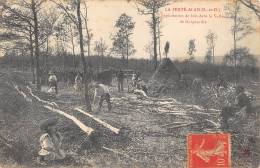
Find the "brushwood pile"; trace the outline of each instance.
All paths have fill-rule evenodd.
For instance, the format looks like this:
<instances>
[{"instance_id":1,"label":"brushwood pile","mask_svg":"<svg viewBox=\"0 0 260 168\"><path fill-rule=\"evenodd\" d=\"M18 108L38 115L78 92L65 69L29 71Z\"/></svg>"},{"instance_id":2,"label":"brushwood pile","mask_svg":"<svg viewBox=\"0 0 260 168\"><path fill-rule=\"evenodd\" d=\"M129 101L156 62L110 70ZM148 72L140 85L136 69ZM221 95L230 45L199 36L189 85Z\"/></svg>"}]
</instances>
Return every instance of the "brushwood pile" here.
<instances>
[{"instance_id":1,"label":"brushwood pile","mask_svg":"<svg viewBox=\"0 0 260 168\"><path fill-rule=\"evenodd\" d=\"M180 79L181 76L179 71L175 66L172 61L168 58L164 58L159 65L158 68L151 78L148 84L149 88L149 92L150 96L158 97L158 96L169 93L172 93L178 90L178 86Z\"/></svg>"}]
</instances>

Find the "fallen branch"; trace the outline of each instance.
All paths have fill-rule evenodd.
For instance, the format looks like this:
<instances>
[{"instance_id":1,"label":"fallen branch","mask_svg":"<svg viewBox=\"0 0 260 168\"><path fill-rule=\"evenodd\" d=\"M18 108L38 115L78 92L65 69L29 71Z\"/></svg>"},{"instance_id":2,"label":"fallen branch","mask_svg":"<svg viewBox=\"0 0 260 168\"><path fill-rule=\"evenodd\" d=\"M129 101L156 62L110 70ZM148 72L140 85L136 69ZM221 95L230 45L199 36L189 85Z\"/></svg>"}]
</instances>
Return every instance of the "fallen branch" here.
<instances>
[{"instance_id":1,"label":"fallen branch","mask_svg":"<svg viewBox=\"0 0 260 168\"><path fill-rule=\"evenodd\" d=\"M32 100L28 98L27 97L25 93L19 90L18 86L16 85L14 86L17 91L29 102L32 103Z\"/></svg>"},{"instance_id":2,"label":"fallen branch","mask_svg":"<svg viewBox=\"0 0 260 168\"><path fill-rule=\"evenodd\" d=\"M219 127L219 124L216 123L210 120L206 119L205 120L213 124L217 127Z\"/></svg>"},{"instance_id":3,"label":"fallen branch","mask_svg":"<svg viewBox=\"0 0 260 168\"><path fill-rule=\"evenodd\" d=\"M54 102L49 102L41 99L37 96L32 93L32 89L31 88L27 86L27 87L29 90L31 95L37 99L38 101L51 105L53 105L57 107L59 106Z\"/></svg>"},{"instance_id":4,"label":"fallen branch","mask_svg":"<svg viewBox=\"0 0 260 168\"><path fill-rule=\"evenodd\" d=\"M118 134L120 130L114 127L103 121L98 118L97 118L94 116L78 108L76 108L74 109L82 113L87 116L88 116L96 121L109 129L117 134Z\"/></svg>"},{"instance_id":5,"label":"fallen branch","mask_svg":"<svg viewBox=\"0 0 260 168\"><path fill-rule=\"evenodd\" d=\"M216 112L220 112L221 110L210 108L208 110Z\"/></svg>"},{"instance_id":6,"label":"fallen branch","mask_svg":"<svg viewBox=\"0 0 260 168\"><path fill-rule=\"evenodd\" d=\"M66 117L70 119L77 125L85 132L89 135L95 130L91 128L86 126L81 122L73 116L70 115L60 110L56 109L55 109L52 107L45 105L44 106L44 107L50 110L58 113L65 116Z\"/></svg>"},{"instance_id":7,"label":"fallen branch","mask_svg":"<svg viewBox=\"0 0 260 168\"><path fill-rule=\"evenodd\" d=\"M188 122L184 123L186 122L174 122L170 124L165 124L160 126L164 127L169 126L177 124L183 124L181 125L188 124L195 124L197 122L186 123Z\"/></svg>"}]
</instances>

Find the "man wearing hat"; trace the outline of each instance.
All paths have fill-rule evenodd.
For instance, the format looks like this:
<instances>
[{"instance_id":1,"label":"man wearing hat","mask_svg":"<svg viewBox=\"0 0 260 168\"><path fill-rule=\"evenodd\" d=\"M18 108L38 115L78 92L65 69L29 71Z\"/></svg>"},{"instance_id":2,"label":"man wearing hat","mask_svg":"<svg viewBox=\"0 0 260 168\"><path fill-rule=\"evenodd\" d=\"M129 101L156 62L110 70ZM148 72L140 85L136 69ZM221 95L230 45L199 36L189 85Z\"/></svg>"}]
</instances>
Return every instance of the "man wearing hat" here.
<instances>
[{"instance_id":1,"label":"man wearing hat","mask_svg":"<svg viewBox=\"0 0 260 168\"><path fill-rule=\"evenodd\" d=\"M237 102L236 107L223 107L221 112L222 126L220 127L225 128L229 128L227 121L230 118L235 116L236 112L240 111L242 108L246 107L246 109L245 109L248 115L251 115L252 111L252 109L251 102L249 98L244 92L244 87L239 85L235 88L237 97Z\"/></svg>"},{"instance_id":2,"label":"man wearing hat","mask_svg":"<svg viewBox=\"0 0 260 168\"><path fill-rule=\"evenodd\" d=\"M100 84L96 82L94 82L92 86L96 88L97 88L97 93L100 97L101 96L99 103L99 106L97 110L100 110L102 106L104 100L106 100L108 109L110 112L112 108L110 100L110 92L108 87L103 84Z\"/></svg>"},{"instance_id":3,"label":"man wearing hat","mask_svg":"<svg viewBox=\"0 0 260 168\"><path fill-rule=\"evenodd\" d=\"M47 161L54 160L60 160L65 158L65 154L63 150L61 149L60 149L62 137L60 133L57 131L56 124L58 123L58 119L56 118L52 118L45 121L41 124L40 129L45 131L45 132L40 138L40 144L42 149L39 151L38 155L40 156L40 160L43 161L43 160Z\"/></svg>"},{"instance_id":4,"label":"man wearing hat","mask_svg":"<svg viewBox=\"0 0 260 168\"><path fill-rule=\"evenodd\" d=\"M49 90L51 87L55 87L55 92L58 93L57 86L57 78L53 73L51 70L49 73L50 76L48 80L49 82Z\"/></svg>"}]
</instances>

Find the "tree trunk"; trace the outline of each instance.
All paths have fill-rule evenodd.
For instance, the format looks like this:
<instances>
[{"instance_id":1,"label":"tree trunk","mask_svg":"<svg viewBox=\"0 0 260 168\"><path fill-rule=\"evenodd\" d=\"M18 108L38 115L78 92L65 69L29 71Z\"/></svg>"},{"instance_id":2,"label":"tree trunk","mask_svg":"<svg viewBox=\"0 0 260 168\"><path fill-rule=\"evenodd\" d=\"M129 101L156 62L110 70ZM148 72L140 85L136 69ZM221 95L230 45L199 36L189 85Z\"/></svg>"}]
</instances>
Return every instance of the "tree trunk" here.
<instances>
[{"instance_id":1,"label":"tree trunk","mask_svg":"<svg viewBox=\"0 0 260 168\"><path fill-rule=\"evenodd\" d=\"M84 18L86 31L87 35L88 40L87 38L88 52L88 58L90 55L90 50L91 38L88 27L87 20L87 15L88 17L87 12L87 7L86 10L86 17Z\"/></svg>"},{"instance_id":2,"label":"tree trunk","mask_svg":"<svg viewBox=\"0 0 260 168\"><path fill-rule=\"evenodd\" d=\"M75 48L73 34L72 29L70 24L71 36L72 49L73 53L73 65L76 70L76 63L75 52Z\"/></svg>"},{"instance_id":3,"label":"tree trunk","mask_svg":"<svg viewBox=\"0 0 260 168\"><path fill-rule=\"evenodd\" d=\"M161 22L158 22L157 26L158 24L158 43L159 51L160 61L161 63L161 56L160 43L160 30L159 23Z\"/></svg>"},{"instance_id":4,"label":"tree trunk","mask_svg":"<svg viewBox=\"0 0 260 168\"><path fill-rule=\"evenodd\" d=\"M65 53L64 49L62 49L62 53L63 65L63 69L65 69Z\"/></svg>"},{"instance_id":5,"label":"tree trunk","mask_svg":"<svg viewBox=\"0 0 260 168\"><path fill-rule=\"evenodd\" d=\"M33 50L33 42L32 38L33 34L32 35L31 25L30 27L30 52L31 66L32 81L32 84L35 84L35 80L34 65Z\"/></svg>"},{"instance_id":6,"label":"tree trunk","mask_svg":"<svg viewBox=\"0 0 260 168\"><path fill-rule=\"evenodd\" d=\"M47 62L48 52L49 54L48 50L49 52L49 46L48 48L49 44L49 40L48 39L50 38L47 37L46 43L47 47L46 45L46 51L44 63L44 68L46 68Z\"/></svg>"},{"instance_id":7,"label":"tree trunk","mask_svg":"<svg viewBox=\"0 0 260 168\"><path fill-rule=\"evenodd\" d=\"M77 12L78 24L78 28L80 39L80 53L83 65L83 71L84 75L83 79L85 88L85 96L86 106L88 111L92 111L90 102L88 92L88 83L86 77L87 79L86 63L85 57L84 54L83 37L82 30L82 25L80 13L80 2L82 1L78 0L77 1Z\"/></svg>"},{"instance_id":8,"label":"tree trunk","mask_svg":"<svg viewBox=\"0 0 260 168\"><path fill-rule=\"evenodd\" d=\"M213 66L215 62L214 53L214 45L212 48L212 52L213 62Z\"/></svg>"},{"instance_id":9,"label":"tree trunk","mask_svg":"<svg viewBox=\"0 0 260 168\"><path fill-rule=\"evenodd\" d=\"M103 69L104 65L104 61L103 63L104 59L103 61L104 58L103 51L101 53L101 64Z\"/></svg>"},{"instance_id":10,"label":"tree trunk","mask_svg":"<svg viewBox=\"0 0 260 168\"><path fill-rule=\"evenodd\" d=\"M77 66L76 68L76 61L75 50L74 43L73 45L73 65L76 70Z\"/></svg>"},{"instance_id":11,"label":"tree trunk","mask_svg":"<svg viewBox=\"0 0 260 168\"><path fill-rule=\"evenodd\" d=\"M123 54L122 59L122 69L124 66L125 61L123 60L125 60L125 56Z\"/></svg>"},{"instance_id":12,"label":"tree trunk","mask_svg":"<svg viewBox=\"0 0 260 168\"><path fill-rule=\"evenodd\" d=\"M90 57L90 39L88 42L88 57Z\"/></svg>"},{"instance_id":13,"label":"tree trunk","mask_svg":"<svg viewBox=\"0 0 260 168\"><path fill-rule=\"evenodd\" d=\"M34 0L32 0L32 10L34 18L34 27L35 43L35 48L36 64L36 75L37 89L40 90L41 90L40 76L40 72L39 57L39 52L38 37L38 24L37 15L35 7L35 3Z\"/></svg>"},{"instance_id":14,"label":"tree trunk","mask_svg":"<svg viewBox=\"0 0 260 168\"><path fill-rule=\"evenodd\" d=\"M127 70L127 83L128 81L128 61L129 51L129 47L128 42L129 44L128 37L127 35L127 63L126 61L127 66L126 64Z\"/></svg>"},{"instance_id":15,"label":"tree trunk","mask_svg":"<svg viewBox=\"0 0 260 168\"><path fill-rule=\"evenodd\" d=\"M157 40L156 36L157 38L156 31L156 21L155 14L155 10L153 9L152 17L153 23L153 34L154 48L154 68L155 72L157 68Z\"/></svg>"},{"instance_id":16,"label":"tree trunk","mask_svg":"<svg viewBox=\"0 0 260 168\"><path fill-rule=\"evenodd\" d=\"M235 84L237 80L237 65L236 50L236 36L237 22L237 0L235 0L235 9L234 24L234 33L233 31L234 35L233 33L234 43L234 58L235 60L234 59L235 63Z\"/></svg>"}]
</instances>

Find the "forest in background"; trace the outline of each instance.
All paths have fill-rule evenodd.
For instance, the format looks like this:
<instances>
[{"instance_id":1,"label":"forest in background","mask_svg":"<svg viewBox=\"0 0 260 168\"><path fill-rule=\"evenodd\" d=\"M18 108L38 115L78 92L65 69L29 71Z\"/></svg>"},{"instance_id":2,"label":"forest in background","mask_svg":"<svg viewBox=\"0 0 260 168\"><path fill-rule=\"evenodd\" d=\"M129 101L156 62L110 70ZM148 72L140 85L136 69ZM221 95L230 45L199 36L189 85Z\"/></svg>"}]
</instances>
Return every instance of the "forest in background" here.
<instances>
[{"instance_id":1,"label":"forest in background","mask_svg":"<svg viewBox=\"0 0 260 168\"><path fill-rule=\"evenodd\" d=\"M192 61L188 60L180 61L176 59L172 61L181 74L192 74L196 76L200 77L207 81L217 80L217 76L220 75L226 80L230 82L235 81L235 73L234 66L230 66L223 63L219 64L212 65L205 62ZM40 66L41 71L48 73L48 71L52 70L56 72L67 74L74 71L74 75L77 71L82 72L83 67L79 55L76 55L75 58L76 61L74 65L72 54L64 54L66 55L49 56L49 61L44 68L44 66ZM120 69L127 70L125 67L122 67L122 58L107 56L103 58L103 67L101 64L102 57L95 55L88 58L94 66L92 67L94 71L99 72L103 70L107 70L111 69L115 72ZM17 56L10 54L6 54L5 56L0 58L0 63L1 67L6 68L14 68L25 71L30 69L30 57L26 55L21 55ZM153 62L148 59L139 59L131 58L128 62L128 71L138 71L141 73L144 80L148 81L151 76L154 72L153 66ZM259 77L259 70L256 63L255 66L245 64L247 65L238 65L238 80L251 80L258 81ZM44 65L44 57L40 57L40 65ZM62 80L66 82L66 79Z\"/></svg>"}]
</instances>

